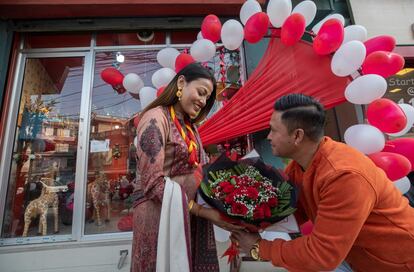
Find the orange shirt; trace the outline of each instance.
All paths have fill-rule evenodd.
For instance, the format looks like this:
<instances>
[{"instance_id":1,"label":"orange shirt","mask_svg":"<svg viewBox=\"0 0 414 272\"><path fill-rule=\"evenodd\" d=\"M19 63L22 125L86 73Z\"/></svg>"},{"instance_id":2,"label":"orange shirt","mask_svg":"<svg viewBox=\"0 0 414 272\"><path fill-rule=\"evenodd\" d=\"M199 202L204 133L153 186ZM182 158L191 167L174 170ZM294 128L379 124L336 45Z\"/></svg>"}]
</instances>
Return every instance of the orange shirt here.
<instances>
[{"instance_id":1,"label":"orange shirt","mask_svg":"<svg viewBox=\"0 0 414 272\"><path fill-rule=\"evenodd\" d=\"M312 234L290 241L286 241L278 239L271 241L262 240L259 245L261 259L269 260L276 266L286 267L289 271L322 271L333 270L345 259L355 271L414 271L414 209L408 205L408 201L393 185L382 170L376 167L374 163L366 156L358 151L342 143L336 142L326 136L322 141L306 172L295 162L291 163L286 170L291 180L298 184L300 188L300 196L297 213L299 222L306 219L299 215L304 215L314 223Z\"/></svg>"}]
</instances>

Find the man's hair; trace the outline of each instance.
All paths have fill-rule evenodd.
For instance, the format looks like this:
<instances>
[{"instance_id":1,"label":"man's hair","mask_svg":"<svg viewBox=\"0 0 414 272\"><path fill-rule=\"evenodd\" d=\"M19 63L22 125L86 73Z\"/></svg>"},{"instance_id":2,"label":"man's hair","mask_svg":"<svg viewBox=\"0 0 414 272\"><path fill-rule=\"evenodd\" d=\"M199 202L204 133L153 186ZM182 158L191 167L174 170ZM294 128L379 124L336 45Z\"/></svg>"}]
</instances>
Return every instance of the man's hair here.
<instances>
[{"instance_id":1,"label":"man's hair","mask_svg":"<svg viewBox=\"0 0 414 272\"><path fill-rule=\"evenodd\" d=\"M325 111L323 105L313 98L302 94L291 94L280 97L274 104L274 110L277 111L282 112L281 119L284 124L287 128L288 132L291 133L296 129L303 129L305 134L310 140L315 141L319 140L324 135L325 117Z\"/></svg>"}]
</instances>

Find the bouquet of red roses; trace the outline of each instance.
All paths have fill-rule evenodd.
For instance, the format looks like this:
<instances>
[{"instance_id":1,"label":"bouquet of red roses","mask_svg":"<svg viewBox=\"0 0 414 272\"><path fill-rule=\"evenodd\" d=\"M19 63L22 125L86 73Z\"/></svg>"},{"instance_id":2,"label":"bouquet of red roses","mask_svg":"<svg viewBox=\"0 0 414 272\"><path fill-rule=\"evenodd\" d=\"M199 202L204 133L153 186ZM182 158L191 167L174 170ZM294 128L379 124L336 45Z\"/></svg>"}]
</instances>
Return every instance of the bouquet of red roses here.
<instances>
[{"instance_id":1,"label":"bouquet of red roses","mask_svg":"<svg viewBox=\"0 0 414 272\"><path fill-rule=\"evenodd\" d=\"M211 206L221 212L223 216L223 220L227 220L235 224L243 225L251 231L258 231L280 221L295 212L298 193L297 188L288 182L279 170L267 165L259 158L245 159L234 162L223 156L213 163L208 165L203 168L203 179L200 185L200 193L204 200ZM232 245L229 250L234 250L234 245ZM227 251L224 255L229 255Z\"/></svg>"}]
</instances>

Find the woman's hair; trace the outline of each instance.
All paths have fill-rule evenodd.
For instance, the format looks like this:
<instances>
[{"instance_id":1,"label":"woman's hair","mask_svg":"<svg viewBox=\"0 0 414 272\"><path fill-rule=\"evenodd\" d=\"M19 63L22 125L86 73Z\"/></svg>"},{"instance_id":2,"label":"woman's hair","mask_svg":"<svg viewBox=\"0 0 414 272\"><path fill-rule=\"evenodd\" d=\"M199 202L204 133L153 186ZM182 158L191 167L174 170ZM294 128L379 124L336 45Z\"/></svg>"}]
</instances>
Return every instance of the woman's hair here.
<instances>
[{"instance_id":1,"label":"woman's hair","mask_svg":"<svg viewBox=\"0 0 414 272\"><path fill-rule=\"evenodd\" d=\"M274 104L274 110L282 113L281 118L282 121L287 128L288 132L291 133L296 129L300 128L303 129L305 134L310 140L315 141L319 140L324 134L325 120L325 111L323 106L315 98L302 94L291 94L280 97Z\"/></svg>"},{"instance_id":2,"label":"woman's hair","mask_svg":"<svg viewBox=\"0 0 414 272\"><path fill-rule=\"evenodd\" d=\"M216 80L213 75L209 70L198 63L192 63L185 67L179 72L176 75L166 87L162 94L146 107L143 111L141 115L153 108L160 106L168 106L173 105L178 102L178 98L176 95L178 88L177 83L179 76L184 76L186 82L189 83L192 81L200 79L207 79L211 81L213 86L213 90L209 98L206 102L206 105L200 111L200 112L196 118L191 121L197 123L198 123L206 117L213 106L216 96Z\"/></svg>"}]
</instances>

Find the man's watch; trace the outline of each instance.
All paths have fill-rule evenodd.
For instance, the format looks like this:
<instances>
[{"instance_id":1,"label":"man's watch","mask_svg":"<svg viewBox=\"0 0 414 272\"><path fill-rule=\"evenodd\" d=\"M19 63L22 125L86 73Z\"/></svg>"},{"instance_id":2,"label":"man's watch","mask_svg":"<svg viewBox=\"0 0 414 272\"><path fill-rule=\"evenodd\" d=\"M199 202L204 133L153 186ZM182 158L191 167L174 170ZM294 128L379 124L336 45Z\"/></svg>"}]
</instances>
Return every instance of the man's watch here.
<instances>
[{"instance_id":1,"label":"man's watch","mask_svg":"<svg viewBox=\"0 0 414 272\"><path fill-rule=\"evenodd\" d=\"M259 241L255 243L250 250L250 254L252 258L256 261L260 261L261 259L260 260L259 249Z\"/></svg>"}]
</instances>

